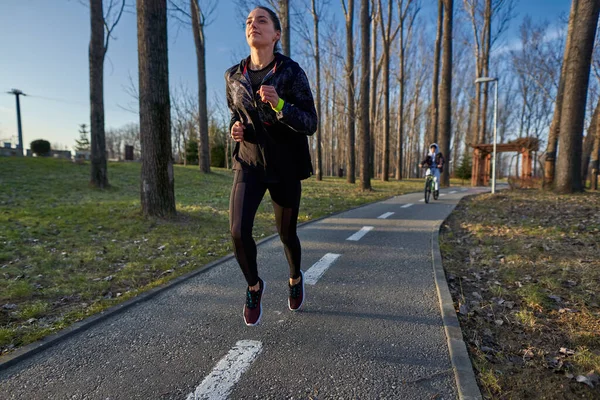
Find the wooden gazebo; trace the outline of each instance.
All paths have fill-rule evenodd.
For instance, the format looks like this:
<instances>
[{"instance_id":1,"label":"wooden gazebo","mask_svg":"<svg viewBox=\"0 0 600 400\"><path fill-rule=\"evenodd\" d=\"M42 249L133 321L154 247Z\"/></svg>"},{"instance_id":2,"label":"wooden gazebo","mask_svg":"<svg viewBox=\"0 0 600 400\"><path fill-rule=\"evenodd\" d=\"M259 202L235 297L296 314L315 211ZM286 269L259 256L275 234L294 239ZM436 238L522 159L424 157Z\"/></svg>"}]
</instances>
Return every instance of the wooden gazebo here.
<instances>
[{"instance_id":1,"label":"wooden gazebo","mask_svg":"<svg viewBox=\"0 0 600 400\"><path fill-rule=\"evenodd\" d=\"M520 138L507 143L496 144L496 153L507 152L516 152L521 154L522 158L521 179L532 177L533 152L539 150L539 139L530 137L528 138ZM491 174L491 162L493 150L493 144L479 144L477 145L472 145L473 149L472 178L471 186L484 186L488 185Z\"/></svg>"}]
</instances>

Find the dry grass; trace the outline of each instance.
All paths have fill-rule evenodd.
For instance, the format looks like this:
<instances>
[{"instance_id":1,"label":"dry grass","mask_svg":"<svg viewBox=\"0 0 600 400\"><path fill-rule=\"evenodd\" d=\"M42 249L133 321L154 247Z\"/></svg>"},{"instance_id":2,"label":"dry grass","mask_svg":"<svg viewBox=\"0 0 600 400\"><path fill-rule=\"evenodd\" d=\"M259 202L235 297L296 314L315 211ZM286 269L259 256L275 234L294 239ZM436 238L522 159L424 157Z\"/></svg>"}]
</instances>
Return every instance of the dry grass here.
<instances>
[{"instance_id":1,"label":"dry grass","mask_svg":"<svg viewBox=\"0 0 600 400\"><path fill-rule=\"evenodd\" d=\"M493 196L489 194L464 199L442 228L441 246L444 265L463 331L482 391L486 398L501 399L541 399L600 398L600 382L596 382L593 388L576 380L578 376L586 377L593 385L600 372L600 269L598 237L600 230L600 194L594 193L560 196L538 190L503 191Z\"/></svg>"}]
</instances>

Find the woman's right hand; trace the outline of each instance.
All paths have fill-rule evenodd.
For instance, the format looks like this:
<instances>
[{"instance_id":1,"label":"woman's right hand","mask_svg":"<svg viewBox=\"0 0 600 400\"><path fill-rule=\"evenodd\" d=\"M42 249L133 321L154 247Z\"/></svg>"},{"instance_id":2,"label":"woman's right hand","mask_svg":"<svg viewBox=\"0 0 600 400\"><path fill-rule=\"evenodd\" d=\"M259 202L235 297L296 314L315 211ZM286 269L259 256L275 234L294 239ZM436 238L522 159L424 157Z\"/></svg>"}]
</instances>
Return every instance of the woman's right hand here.
<instances>
[{"instance_id":1,"label":"woman's right hand","mask_svg":"<svg viewBox=\"0 0 600 400\"><path fill-rule=\"evenodd\" d=\"M241 142L244 141L244 131L245 127L244 126L240 121L236 121L232 127L231 129L231 133L230 134L232 139L237 142Z\"/></svg>"}]
</instances>

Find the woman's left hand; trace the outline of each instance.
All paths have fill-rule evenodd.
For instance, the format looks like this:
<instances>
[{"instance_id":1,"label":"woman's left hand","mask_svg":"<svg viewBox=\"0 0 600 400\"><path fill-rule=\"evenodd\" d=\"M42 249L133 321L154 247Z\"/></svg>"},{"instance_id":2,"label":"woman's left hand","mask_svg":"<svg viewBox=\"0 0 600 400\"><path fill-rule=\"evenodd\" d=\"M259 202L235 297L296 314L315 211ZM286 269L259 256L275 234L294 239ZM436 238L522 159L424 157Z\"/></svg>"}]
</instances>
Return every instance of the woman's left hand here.
<instances>
[{"instance_id":1,"label":"woman's left hand","mask_svg":"<svg viewBox=\"0 0 600 400\"><path fill-rule=\"evenodd\" d=\"M260 96L262 101L266 103L268 102L270 104L272 108L276 107L279 101L279 96L273 86L266 85L262 85L257 92Z\"/></svg>"}]
</instances>

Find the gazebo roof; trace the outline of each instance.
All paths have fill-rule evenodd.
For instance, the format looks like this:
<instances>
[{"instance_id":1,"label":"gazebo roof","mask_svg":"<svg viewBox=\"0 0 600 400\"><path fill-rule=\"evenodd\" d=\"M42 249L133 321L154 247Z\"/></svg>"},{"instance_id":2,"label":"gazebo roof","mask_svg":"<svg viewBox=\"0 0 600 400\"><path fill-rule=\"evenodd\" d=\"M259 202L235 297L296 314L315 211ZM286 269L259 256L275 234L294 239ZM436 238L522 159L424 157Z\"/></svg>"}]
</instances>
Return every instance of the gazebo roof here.
<instances>
[{"instance_id":1,"label":"gazebo roof","mask_svg":"<svg viewBox=\"0 0 600 400\"><path fill-rule=\"evenodd\" d=\"M528 137L526 138L520 138L507 143L500 143L496 145L496 152L513 152L511 151L521 152L526 150L529 151L538 151L540 142L538 138ZM493 144L479 144L477 145L471 145L474 149L478 149L483 152L487 153L491 153L493 150Z\"/></svg>"}]
</instances>

